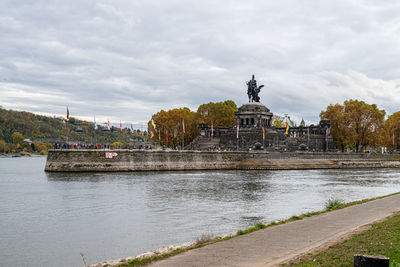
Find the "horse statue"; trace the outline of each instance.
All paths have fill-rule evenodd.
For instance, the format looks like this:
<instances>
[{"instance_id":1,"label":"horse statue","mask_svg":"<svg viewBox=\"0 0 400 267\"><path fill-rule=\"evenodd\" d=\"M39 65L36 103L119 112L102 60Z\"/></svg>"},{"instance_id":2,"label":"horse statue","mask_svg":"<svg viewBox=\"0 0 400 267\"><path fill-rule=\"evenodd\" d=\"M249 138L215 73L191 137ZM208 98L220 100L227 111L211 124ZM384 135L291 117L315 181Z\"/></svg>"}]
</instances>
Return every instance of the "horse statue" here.
<instances>
[{"instance_id":1,"label":"horse statue","mask_svg":"<svg viewBox=\"0 0 400 267\"><path fill-rule=\"evenodd\" d=\"M261 85L257 87L257 82L255 79L254 73L251 80L247 82L246 83L248 87L248 89L247 93L249 98L249 102L259 102L260 99L258 95L262 87L263 89L264 85Z\"/></svg>"}]
</instances>

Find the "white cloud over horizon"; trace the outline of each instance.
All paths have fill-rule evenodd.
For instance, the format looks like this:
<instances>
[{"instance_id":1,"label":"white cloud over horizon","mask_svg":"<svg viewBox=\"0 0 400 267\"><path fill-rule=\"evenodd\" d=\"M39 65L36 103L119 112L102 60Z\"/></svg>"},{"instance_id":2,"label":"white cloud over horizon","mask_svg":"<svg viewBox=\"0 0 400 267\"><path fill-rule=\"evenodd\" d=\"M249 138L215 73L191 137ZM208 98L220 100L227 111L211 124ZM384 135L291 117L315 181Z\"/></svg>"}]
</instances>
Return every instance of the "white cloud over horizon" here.
<instances>
[{"instance_id":1,"label":"white cloud over horizon","mask_svg":"<svg viewBox=\"0 0 400 267\"><path fill-rule=\"evenodd\" d=\"M144 123L157 111L186 106L194 110L203 103L233 99L238 106L247 102L246 83L254 73L259 84L265 85L261 92L261 101L276 115L289 114L298 124L303 117L308 123L318 123L320 112L330 104L341 103L347 99L357 99L376 104L389 114L400 110L400 33L400 3L396 1L287 1L188 1L121 0L107 1L5 1L0 1L0 105L5 108L64 116L67 105L73 116L86 119L96 116L97 121L107 120Z\"/></svg>"}]
</instances>

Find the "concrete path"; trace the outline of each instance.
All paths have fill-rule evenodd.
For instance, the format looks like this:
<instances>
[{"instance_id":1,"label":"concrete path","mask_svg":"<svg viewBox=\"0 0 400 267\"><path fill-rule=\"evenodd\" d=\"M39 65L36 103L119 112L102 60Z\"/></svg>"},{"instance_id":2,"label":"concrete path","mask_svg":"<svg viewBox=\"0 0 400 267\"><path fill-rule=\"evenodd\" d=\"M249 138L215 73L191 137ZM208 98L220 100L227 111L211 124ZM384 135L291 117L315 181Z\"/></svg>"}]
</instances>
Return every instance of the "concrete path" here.
<instances>
[{"instance_id":1,"label":"concrete path","mask_svg":"<svg viewBox=\"0 0 400 267\"><path fill-rule=\"evenodd\" d=\"M367 225L384 219L400 211L400 195L395 195L381 199L310 217L300 220L260 230L247 235L239 236L229 240L217 243L183 253L154 263L150 265L160 267L169 266L173 267L184 266L274 266L303 254L311 250L314 250L339 241L343 238L348 236L360 229L365 229Z\"/></svg>"}]
</instances>

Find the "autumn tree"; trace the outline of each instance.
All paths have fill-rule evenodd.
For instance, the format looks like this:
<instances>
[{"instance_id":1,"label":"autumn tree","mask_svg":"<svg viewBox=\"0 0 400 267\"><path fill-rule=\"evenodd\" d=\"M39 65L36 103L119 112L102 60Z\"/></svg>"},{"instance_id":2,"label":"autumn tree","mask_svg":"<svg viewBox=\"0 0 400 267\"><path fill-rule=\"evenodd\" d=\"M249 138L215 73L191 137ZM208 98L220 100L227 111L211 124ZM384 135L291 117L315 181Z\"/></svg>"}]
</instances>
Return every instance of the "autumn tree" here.
<instances>
[{"instance_id":1,"label":"autumn tree","mask_svg":"<svg viewBox=\"0 0 400 267\"><path fill-rule=\"evenodd\" d=\"M226 100L228 101L213 103L215 102L210 102L210 103L199 106L197 113L201 122L204 122L210 125L212 120L214 126L226 127L230 127L235 125L236 121L235 112L237 111L237 107L233 100Z\"/></svg>"},{"instance_id":2,"label":"autumn tree","mask_svg":"<svg viewBox=\"0 0 400 267\"><path fill-rule=\"evenodd\" d=\"M272 118L272 126L277 127L285 127L284 118L279 116L274 115Z\"/></svg>"},{"instance_id":3,"label":"autumn tree","mask_svg":"<svg viewBox=\"0 0 400 267\"><path fill-rule=\"evenodd\" d=\"M272 121L271 125L274 127L286 127L286 121L290 127L296 127L296 125L295 121L291 120L289 116L283 117L277 115L273 115L272 117Z\"/></svg>"},{"instance_id":4,"label":"autumn tree","mask_svg":"<svg viewBox=\"0 0 400 267\"><path fill-rule=\"evenodd\" d=\"M368 146L377 147L380 143L380 136L381 136L384 124L385 110L379 110L375 104L368 104L363 101L353 100L346 100L343 105L335 104L337 105L329 105L326 111L322 111L320 115L321 119L329 119L331 122L331 133L335 141L335 145L343 150L347 146L353 146L356 151L361 151Z\"/></svg>"},{"instance_id":5,"label":"autumn tree","mask_svg":"<svg viewBox=\"0 0 400 267\"><path fill-rule=\"evenodd\" d=\"M40 140L41 139L52 139L61 142L66 139L67 129L68 131L68 138L70 141L83 142L89 143L93 142L93 136L96 131L96 143L106 143L110 144L116 141L123 143L121 144L132 143L130 134L126 133L122 134L117 127L115 131L103 131L104 128L98 122L98 130L95 131L92 122L83 121L72 117L70 117L70 122L66 124L64 117L51 117L34 114L29 112L9 110L0 108L0 139L9 144L13 143L12 133L19 132L25 138ZM83 132L77 132L76 128L81 128ZM8 147L14 146L16 149L17 145L13 144ZM21 147L22 147L28 144L22 143Z\"/></svg>"},{"instance_id":6,"label":"autumn tree","mask_svg":"<svg viewBox=\"0 0 400 267\"><path fill-rule=\"evenodd\" d=\"M17 145L22 145L23 141L23 137L21 133L19 132L14 132L12 135L12 139L14 144Z\"/></svg>"},{"instance_id":7,"label":"autumn tree","mask_svg":"<svg viewBox=\"0 0 400 267\"><path fill-rule=\"evenodd\" d=\"M188 107L177 109L173 109L166 111L162 110L152 116L155 123L155 130L152 124L151 119L148 123L148 131L153 133L153 141L158 142L163 145L170 147L180 146L182 144L183 132L183 123L185 131L184 136L184 145L188 145L199 133L198 128L199 121L198 117L196 113L191 111Z\"/></svg>"},{"instance_id":8,"label":"autumn tree","mask_svg":"<svg viewBox=\"0 0 400 267\"><path fill-rule=\"evenodd\" d=\"M8 145L4 142L6 141L0 140L0 152L7 152L8 151L7 146Z\"/></svg>"},{"instance_id":9,"label":"autumn tree","mask_svg":"<svg viewBox=\"0 0 400 267\"><path fill-rule=\"evenodd\" d=\"M384 130L384 134L382 136L382 145L383 145L389 148L393 149L397 148L400 144L400 111L398 111L389 116L385 122Z\"/></svg>"},{"instance_id":10,"label":"autumn tree","mask_svg":"<svg viewBox=\"0 0 400 267\"><path fill-rule=\"evenodd\" d=\"M335 147L340 148L343 152L346 147L350 145L350 132L346 121L345 110L343 105L338 104L332 105L332 104L327 107L326 111L322 111L320 114L320 119L329 119L331 123L330 129L334 142Z\"/></svg>"}]
</instances>

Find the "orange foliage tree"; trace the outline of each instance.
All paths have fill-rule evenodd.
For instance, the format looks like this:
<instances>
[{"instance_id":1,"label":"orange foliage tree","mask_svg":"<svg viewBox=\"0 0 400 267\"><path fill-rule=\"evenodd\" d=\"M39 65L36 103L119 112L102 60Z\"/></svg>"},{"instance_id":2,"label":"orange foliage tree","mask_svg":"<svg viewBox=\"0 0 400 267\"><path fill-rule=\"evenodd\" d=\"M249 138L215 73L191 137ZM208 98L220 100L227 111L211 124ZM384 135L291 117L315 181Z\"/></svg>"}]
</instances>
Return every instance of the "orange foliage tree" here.
<instances>
[{"instance_id":1,"label":"orange foliage tree","mask_svg":"<svg viewBox=\"0 0 400 267\"><path fill-rule=\"evenodd\" d=\"M162 110L152 116L156 126L155 128L152 126L151 119L148 123L148 128L149 134L152 130L153 134L153 142L170 147L182 146L183 130L183 122L185 130L184 137L184 146L188 145L199 133L198 128L199 121L196 113L191 111L186 106L185 108L173 109L166 111ZM168 142L167 139L167 134L168 136Z\"/></svg>"},{"instance_id":2,"label":"orange foliage tree","mask_svg":"<svg viewBox=\"0 0 400 267\"><path fill-rule=\"evenodd\" d=\"M215 126L230 127L235 125L235 117L234 112L237 111L237 105L231 100L226 100L228 101L214 103L212 102L199 106L197 112L194 112L187 108L172 109L167 111L162 110L152 116L155 124L155 129L151 120L148 123L148 131L153 133L153 142L170 147L182 146L183 130L183 119L185 125L184 144L185 146L190 144L193 140L193 139L199 135L198 124L204 122L210 125L212 120L214 125ZM167 134L168 136L168 142L167 139Z\"/></svg>"},{"instance_id":3,"label":"orange foliage tree","mask_svg":"<svg viewBox=\"0 0 400 267\"><path fill-rule=\"evenodd\" d=\"M384 133L382 143L387 147L391 149L393 149L397 148L400 144L400 111L398 111L389 116L387 120L385 122ZM393 143L394 140L394 145Z\"/></svg>"},{"instance_id":4,"label":"orange foliage tree","mask_svg":"<svg viewBox=\"0 0 400 267\"><path fill-rule=\"evenodd\" d=\"M346 100L343 105L338 104L334 105L329 105L326 110L321 112L320 115L321 119L329 119L331 122L331 133L335 141L335 145L343 150L346 147L354 148L357 152L362 150L369 146L376 147L382 144L382 138L384 131L384 119L386 112L383 110L379 110L375 104L368 104L363 101L355 100Z\"/></svg>"}]
</instances>

